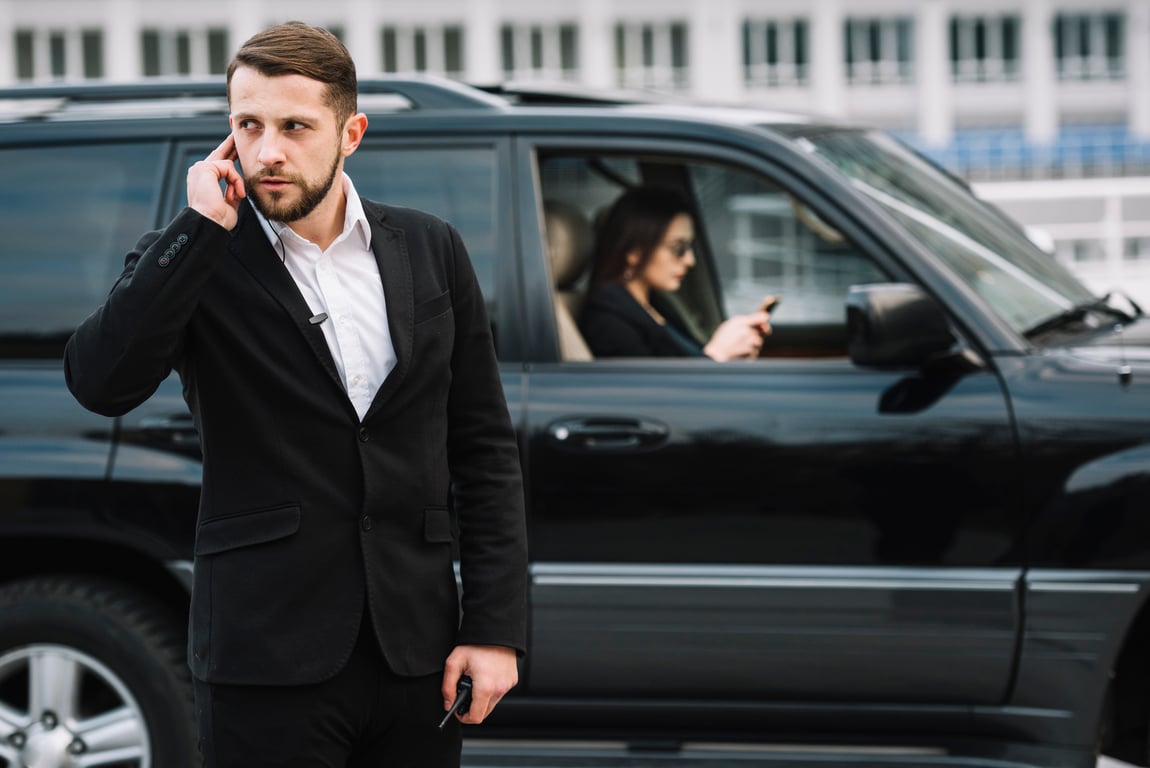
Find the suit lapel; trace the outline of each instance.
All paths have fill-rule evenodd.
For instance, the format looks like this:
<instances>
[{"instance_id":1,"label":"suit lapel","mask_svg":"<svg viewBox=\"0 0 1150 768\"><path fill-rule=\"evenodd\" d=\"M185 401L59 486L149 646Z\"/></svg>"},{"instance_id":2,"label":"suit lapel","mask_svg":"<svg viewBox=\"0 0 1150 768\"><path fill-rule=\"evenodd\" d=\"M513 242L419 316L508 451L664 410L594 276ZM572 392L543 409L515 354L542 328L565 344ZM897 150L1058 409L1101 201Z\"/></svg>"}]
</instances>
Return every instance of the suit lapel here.
<instances>
[{"instance_id":1,"label":"suit lapel","mask_svg":"<svg viewBox=\"0 0 1150 768\"><path fill-rule=\"evenodd\" d=\"M377 262L383 286L389 328L397 360L396 365L378 390L366 415L365 420L378 410L400 385L408 372L412 358L414 323L414 297L411 267L404 230L386 224L384 214L378 207L365 200L363 206L370 225L372 235L371 246Z\"/></svg>"},{"instance_id":2,"label":"suit lapel","mask_svg":"<svg viewBox=\"0 0 1150 768\"><path fill-rule=\"evenodd\" d=\"M281 304L294 325L304 337L317 359L341 392L346 392L330 349L319 325L309 322L312 312L287 269L271 244L250 207L250 203L241 204L238 226L232 241L231 250L238 262Z\"/></svg>"}]
</instances>

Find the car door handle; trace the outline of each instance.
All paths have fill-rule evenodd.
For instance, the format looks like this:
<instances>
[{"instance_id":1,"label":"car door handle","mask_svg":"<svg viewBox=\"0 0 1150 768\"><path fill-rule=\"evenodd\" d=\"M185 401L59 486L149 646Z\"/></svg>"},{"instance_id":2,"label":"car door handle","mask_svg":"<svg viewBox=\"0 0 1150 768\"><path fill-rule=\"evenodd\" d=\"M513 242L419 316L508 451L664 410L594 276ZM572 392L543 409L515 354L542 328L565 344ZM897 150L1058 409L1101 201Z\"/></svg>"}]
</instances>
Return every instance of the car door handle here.
<instances>
[{"instance_id":1,"label":"car door handle","mask_svg":"<svg viewBox=\"0 0 1150 768\"><path fill-rule=\"evenodd\" d=\"M551 423L547 430L552 439L568 448L605 451L629 450L650 447L666 440L671 432L666 425L649 420L639 419L603 417L599 418L586 418L566 419Z\"/></svg>"}]
</instances>

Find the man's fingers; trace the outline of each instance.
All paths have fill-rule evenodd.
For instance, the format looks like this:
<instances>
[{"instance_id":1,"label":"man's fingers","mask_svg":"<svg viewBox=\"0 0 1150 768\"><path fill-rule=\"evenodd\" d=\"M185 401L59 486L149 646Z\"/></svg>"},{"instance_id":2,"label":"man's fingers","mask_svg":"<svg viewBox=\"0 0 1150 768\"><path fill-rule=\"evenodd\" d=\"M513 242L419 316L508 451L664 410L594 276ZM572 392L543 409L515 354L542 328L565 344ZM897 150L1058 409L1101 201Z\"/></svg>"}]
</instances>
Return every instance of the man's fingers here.
<instances>
[{"instance_id":1,"label":"man's fingers","mask_svg":"<svg viewBox=\"0 0 1150 768\"><path fill-rule=\"evenodd\" d=\"M210 161L221 160L232 161L236 159L236 150L235 146L234 135L229 133L223 141L205 158Z\"/></svg>"},{"instance_id":2,"label":"man's fingers","mask_svg":"<svg viewBox=\"0 0 1150 768\"><path fill-rule=\"evenodd\" d=\"M495 692L473 691L471 703L467 714L461 717L461 721L468 724L480 724L492 712L503 696Z\"/></svg>"}]
</instances>

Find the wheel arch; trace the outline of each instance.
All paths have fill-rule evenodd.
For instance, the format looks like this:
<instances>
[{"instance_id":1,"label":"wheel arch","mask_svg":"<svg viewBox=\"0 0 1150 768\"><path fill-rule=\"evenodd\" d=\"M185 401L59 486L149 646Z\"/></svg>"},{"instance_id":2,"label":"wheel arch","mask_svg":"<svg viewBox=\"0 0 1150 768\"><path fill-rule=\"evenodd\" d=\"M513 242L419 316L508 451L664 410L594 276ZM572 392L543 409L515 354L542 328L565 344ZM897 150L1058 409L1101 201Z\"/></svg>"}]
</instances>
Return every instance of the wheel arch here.
<instances>
[{"instance_id":1,"label":"wheel arch","mask_svg":"<svg viewBox=\"0 0 1150 768\"><path fill-rule=\"evenodd\" d=\"M92 577L107 581L113 581L152 597L171 609L174 614L186 620L190 599L188 583L169 567L169 563L130 547L110 542L58 537L9 537L0 538L0 584L37 576L70 576L74 578Z\"/></svg>"}]
</instances>

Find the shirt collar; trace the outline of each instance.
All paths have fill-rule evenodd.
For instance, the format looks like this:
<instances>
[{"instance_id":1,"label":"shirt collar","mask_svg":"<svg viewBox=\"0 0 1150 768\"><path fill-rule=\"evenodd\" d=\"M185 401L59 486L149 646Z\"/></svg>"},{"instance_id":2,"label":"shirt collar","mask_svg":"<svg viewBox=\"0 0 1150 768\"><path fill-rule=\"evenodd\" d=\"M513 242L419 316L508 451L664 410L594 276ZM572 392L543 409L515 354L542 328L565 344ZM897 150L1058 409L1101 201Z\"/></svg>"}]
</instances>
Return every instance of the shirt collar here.
<instances>
[{"instance_id":1,"label":"shirt collar","mask_svg":"<svg viewBox=\"0 0 1150 768\"><path fill-rule=\"evenodd\" d=\"M342 231L336 242L351 236L356 235L365 250L371 250L371 230L359 196L350 177L344 171L341 181L346 200L344 226ZM253 204L252 208L271 245L276 248L282 237L293 237L303 241L289 226L281 222L268 220Z\"/></svg>"}]
</instances>

